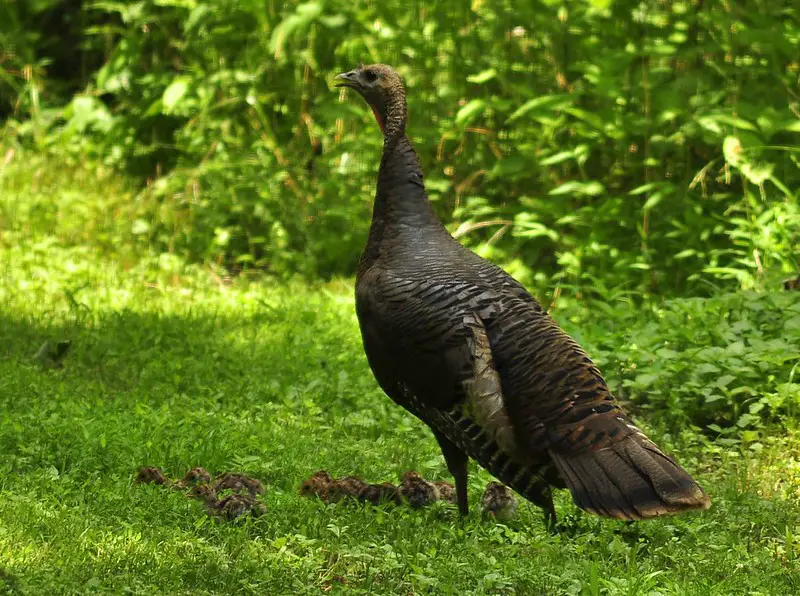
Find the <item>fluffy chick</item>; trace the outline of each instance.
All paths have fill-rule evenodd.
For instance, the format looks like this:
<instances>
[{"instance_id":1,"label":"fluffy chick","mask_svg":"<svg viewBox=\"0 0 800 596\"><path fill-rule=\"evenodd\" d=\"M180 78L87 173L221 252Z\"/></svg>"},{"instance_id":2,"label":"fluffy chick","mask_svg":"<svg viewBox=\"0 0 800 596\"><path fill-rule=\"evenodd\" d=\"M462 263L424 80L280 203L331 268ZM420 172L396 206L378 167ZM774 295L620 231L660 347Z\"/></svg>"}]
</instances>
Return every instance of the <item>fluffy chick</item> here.
<instances>
[{"instance_id":1,"label":"fluffy chick","mask_svg":"<svg viewBox=\"0 0 800 596\"><path fill-rule=\"evenodd\" d=\"M401 483L399 487L399 493L409 504L413 508L421 508L429 505L438 500L439 496L438 490L434 484L427 481L416 472L412 471L408 471L403 475Z\"/></svg>"},{"instance_id":2,"label":"fluffy chick","mask_svg":"<svg viewBox=\"0 0 800 596\"><path fill-rule=\"evenodd\" d=\"M247 513L257 517L264 514L266 510L265 506L254 498L246 495L234 494L218 500L215 489L207 484L200 484L192 487L188 495L189 498L195 498L203 501L207 514L211 516L218 516L231 521Z\"/></svg>"},{"instance_id":3,"label":"fluffy chick","mask_svg":"<svg viewBox=\"0 0 800 596\"><path fill-rule=\"evenodd\" d=\"M366 488L367 484L359 478L351 476L346 476L332 481L327 488L327 502L336 502L346 498L353 498L358 499Z\"/></svg>"},{"instance_id":4,"label":"fluffy chick","mask_svg":"<svg viewBox=\"0 0 800 596\"><path fill-rule=\"evenodd\" d=\"M199 484L192 487L187 496L187 498L191 498L200 500L204 503L206 511L209 515L217 515L217 504L218 502L216 493L213 487L207 484Z\"/></svg>"},{"instance_id":5,"label":"fluffy chick","mask_svg":"<svg viewBox=\"0 0 800 596\"><path fill-rule=\"evenodd\" d=\"M182 488L188 488L200 484L211 484L211 475L204 467L196 467L191 469L184 475L183 479L176 484L177 487Z\"/></svg>"},{"instance_id":6,"label":"fluffy chick","mask_svg":"<svg viewBox=\"0 0 800 596\"><path fill-rule=\"evenodd\" d=\"M247 513L254 517L258 517L262 515L266 512L266 508L263 503L248 495L234 494L223 498L217 502L215 507L218 515L229 521L231 521Z\"/></svg>"},{"instance_id":7,"label":"fluffy chick","mask_svg":"<svg viewBox=\"0 0 800 596\"><path fill-rule=\"evenodd\" d=\"M256 479L247 476L243 474L227 472L218 476L214 484L214 488L217 493L227 489L236 492L247 491L252 498L259 494L264 494L264 489L262 483Z\"/></svg>"},{"instance_id":8,"label":"fluffy chick","mask_svg":"<svg viewBox=\"0 0 800 596\"><path fill-rule=\"evenodd\" d=\"M358 496L359 500L377 505L390 502L397 504L402 503L399 492L398 487L390 483L386 482L378 484L367 484Z\"/></svg>"},{"instance_id":9,"label":"fluffy chick","mask_svg":"<svg viewBox=\"0 0 800 596\"><path fill-rule=\"evenodd\" d=\"M483 513L491 516L498 521L507 521L513 518L517 508L517 500L509 489L501 483L495 482L490 482L486 488L481 501Z\"/></svg>"},{"instance_id":10,"label":"fluffy chick","mask_svg":"<svg viewBox=\"0 0 800 596\"><path fill-rule=\"evenodd\" d=\"M451 483L443 481L438 481L433 483L438 492L438 496L439 500L444 501L451 503L456 503L456 494L454 485Z\"/></svg>"},{"instance_id":11,"label":"fluffy chick","mask_svg":"<svg viewBox=\"0 0 800 596\"><path fill-rule=\"evenodd\" d=\"M328 488L333 481L332 476L325 470L319 470L307 479L302 482L299 491L300 495L307 497L316 496L326 501Z\"/></svg>"},{"instance_id":12,"label":"fluffy chick","mask_svg":"<svg viewBox=\"0 0 800 596\"><path fill-rule=\"evenodd\" d=\"M154 467L143 466L138 469L135 480L136 483L151 483L159 485L170 485L171 481L164 475L160 468Z\"/></svg>"}]
</instances>

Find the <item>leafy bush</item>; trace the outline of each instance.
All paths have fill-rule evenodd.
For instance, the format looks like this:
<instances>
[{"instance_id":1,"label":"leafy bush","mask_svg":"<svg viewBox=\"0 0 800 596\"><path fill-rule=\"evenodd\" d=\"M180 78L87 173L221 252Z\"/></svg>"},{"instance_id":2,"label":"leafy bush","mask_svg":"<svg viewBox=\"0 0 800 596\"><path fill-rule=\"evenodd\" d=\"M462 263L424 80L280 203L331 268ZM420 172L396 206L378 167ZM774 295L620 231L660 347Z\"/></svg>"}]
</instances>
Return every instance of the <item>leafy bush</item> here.
<instances>
[{"instance_id":1,"label":"leafy bush","mask_svg":"<svg viewBox=\"0 0 800 596\"><path fill-rule=\"evenodd\" d=\"M507 265L527 284L558 283L582 295L626 291L709 291L708 278L723 286L755 287L795 268L800 221L798 204L800 109L797 98L799 10L786 2L751 3L552 1L522 6L483 2L468 5L422 2L352 3L341 1L271 4L253 1L196 2L143 0L135 3L77 2L88 23L83 40L90 58L105 61L89 85L66 106L51 141L79 156L91 155L146 181L132 228L157 246L198 259L286 274L328 275L353 271L367 227L381 141L366 109L329 88L330 75L360 62L383 61L398 65L410 88L410 130L426 170L428 190L440 214L462 240Z\"/></svg>"},{"instance_id":2,"label":"leafy bush","mask_svg":"<svg viewBox=\"0 0 800 596\"><path fill-rule=\"evenodd\" d=\"M630 401L633 407L658 412L678 428L692 423L726 439L735 438L752 443L762 439L761 430L768 421L796 420L800 406L800 300L795 292L776 292L765 294L743 292L709 298L676 299L642 309L613 308L602 303L594 306L602 315L597 323L583 321L577 333L584 333L589 344L602 338L592 351L600 365L617 384L615 389L619 396Z\"/></svg>"}]
</instances>

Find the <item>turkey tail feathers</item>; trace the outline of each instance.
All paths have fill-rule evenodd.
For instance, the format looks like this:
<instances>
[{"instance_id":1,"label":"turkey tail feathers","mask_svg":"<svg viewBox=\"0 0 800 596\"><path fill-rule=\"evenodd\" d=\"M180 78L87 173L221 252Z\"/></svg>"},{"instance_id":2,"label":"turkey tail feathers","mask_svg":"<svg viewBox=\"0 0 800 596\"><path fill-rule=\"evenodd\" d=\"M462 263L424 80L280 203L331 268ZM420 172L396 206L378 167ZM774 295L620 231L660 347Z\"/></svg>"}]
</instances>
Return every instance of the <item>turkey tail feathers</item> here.
<instances>
[{"instance_id":1,"label":"turkey tail feathers","mask_svg":"<svg viewBox=\"0 0 800 596\"><path fill-rule=\"evenodd\" d=\"M624 520L639 520L696 509L707 509L711 503L709 497L687 472L643 435L636 433L615 444L600 450L589 450L575 454L550 450L550 454L562 478L571 492L574 502L581 508L602 516Z\"/></svg>"}]
</instances>

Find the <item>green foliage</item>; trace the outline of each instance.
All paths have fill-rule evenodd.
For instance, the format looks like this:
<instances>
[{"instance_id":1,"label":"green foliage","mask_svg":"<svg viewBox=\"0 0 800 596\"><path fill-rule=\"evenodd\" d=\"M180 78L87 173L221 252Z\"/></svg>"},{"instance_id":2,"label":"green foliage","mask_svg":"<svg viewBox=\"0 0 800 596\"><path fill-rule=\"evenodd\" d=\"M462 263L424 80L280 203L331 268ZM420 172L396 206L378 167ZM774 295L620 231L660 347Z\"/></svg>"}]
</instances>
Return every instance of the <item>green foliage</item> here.
<instances>
[{"instance_id":1,"label":"green foliage","mask_svg":"<svg viewBox=\"0 0 800 596\"><path fill-rule=\"evenodd\" d=\"M744 292L717 295L710 298L685 298L666 301L641 300L637 294L627 295L606 289L598 279L593 289L602 299L539 295L541 303L552 308L555 317L589 352L608 377L616 394L650 417L654 415L671 430L692 425L711 436L757 444L763 437L763 428L778 422L793 425L800 407L800 310L799 293L776 289L767 293ZM10 256L5 260L32 268L6 274L23 278L49 275L47 267L64 267L68 265L50 265L54 247L73 247L75 255L99 255L145 277L148 283L165 291L182 278L188 262L178 254L162 253L148 241L148 222L134 217L138 208L134 193L103 167L64 169L46 158L14 157L0 175L0 249L23 251L19 256ZM231 283L226 269L213 265L208 270L222 283ZM94 279L82 257L69 257L68 262ZM85 285L77 281L56 283L72 295Z\"/></svg>"},{"instance_id":2,"label":"green foliage","mask_svg":"<svg viewBox=\"0 0 800 596\"><path fill-rule=\"evenodd\" d=\"M800 411L800 301L796 293L776 292L765 294L744 292L707 299L677 299L661 304L632 309L623 301L618 306L599 303L592 306L603 315L597 320L582 320L574 335L588 332L585 343L595 343L590 351L604 370L615 379L615 392L648 417L655 413L667 420L673 429L693 425L706 429L711 437L724 437L722 443L743 441L754 449L760 449L765 427L770 422L794 424Z\"/></svg>"},{"instance_id":3,"label":"green foliage","mask_svg":"<svg viewBox=\"0 0 800 596\"><path fill-rule=\"evenodd\" d=\"M735 3L669 2L548 2L519 6L500 3L348 2L265 3L260 1L176 2L145 0L136 3L76 2L72 11L83 18L82 60L103 65L93 73L92 82L62 110L47 140L83 159L90 155L149 183L139 194L135 230L161 249L238 268L257 267L280 275L352 273L367 227L381 140L366 107L330 89L330 75L360 62L383 61L398 65L410 87L410 132L420 153L430 194L439 212L462 240L510 266L527 283L563 285L590 295L599 277L610 289L707 292L709 278L728 286L756 287L794 269L800 230L797 78L800 71L798 9L783 1ZM14 58L22 64L39 64L41 82L55 75L31 53ZM16 19L14 29L22 39L37 21ZM12 119L8 130L26 132L25 124ZM38 48L44 41L34 35L25 47ZM6 66L5 79L19 82ZM20 98L28 93L16 82Z\"/></svg>"},{"instance_id":4,"label":"green foliage","mask_svg":"<svg viewBox=\"0 0 800 596\"><path fill-rule=\"evenodd\" d=\"M10 132L24 135L37 143L44 143L47 130L60 115L59 107L68 102L73 94L84 89L96 69L103 65L104 53L98 50L103 43L95 44L94 39L86 35L93 23L93 19L82 0L53 0L13 1L0 3L0 113L0 121L12 116Z\"/></svg>"},{"instance_id":5,"label":"green foliage","mask_svg":"<svg viewBox=\"0 0 800 596\"><path fill-rule=\"evenodd\" d=\"M558 491L556 506L569 531L550 537L537 508L522 504L517 518L505 525L483 521L474 508L489 476L473 467L469 491L474 513L461 522L448 504L417 511L405 507L329 506L297 495L299 481L319 468L389 482L411 467L436 480L449 478L432 433L380 392L365 362L353 309L351 283L279 286L268 277L224 279L218 273L167 254L108 255L81 232L85 224L112 234L120 218L113 215L128 196L107 178L43 168L33 193L14 191L9 181L23 180L26 164L16 161L2 173L0 193L0 465L0 591L15 593L199 593L530 594L797 594L800 461L789 397L780 408L754 412L771 431L780 418L790 431L763 433L760 451L718 441L712 444L693 432L658 432L687 415L714 416L721 424L732 401L762 397L733 393L744 385L766 394L796 380L787 368L796 357L796 293L670 301L634 309L614 300L606 313L574 301L559 301L555 315L591 350L611 380L634 404L675 405L666 387L695 383L693 394L681 393L676 413L660 407L641 414L654 438L697 476L714 500L711 511L628 526L577 514L565 491ZM178 491L131 483L137 466L160 465L174 478L193 465L246 472L265 481L267 515L238 524L216 523ZM44 368L35 356L43 342L73 341L59 368ZM690 370L689 361L719 347L719 373ZM692 401L711 392L726 396L708 410ZM787 347L775 343L782 324ZM100 202L103 188L117 192Z\"/></svg>"}]
</instances>

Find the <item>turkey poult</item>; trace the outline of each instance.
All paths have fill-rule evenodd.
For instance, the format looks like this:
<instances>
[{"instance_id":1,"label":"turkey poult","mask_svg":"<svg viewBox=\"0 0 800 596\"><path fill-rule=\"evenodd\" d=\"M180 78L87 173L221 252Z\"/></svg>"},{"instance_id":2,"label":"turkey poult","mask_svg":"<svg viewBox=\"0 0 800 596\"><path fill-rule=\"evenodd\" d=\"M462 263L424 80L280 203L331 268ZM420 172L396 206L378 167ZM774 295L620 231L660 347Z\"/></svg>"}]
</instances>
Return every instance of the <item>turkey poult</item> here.
<instances>
[{"instance_id":1,"label":"turkey poult","mask_svg":"<svg viewBox=\"0 0 800 596\"><path fill-rule=\"evenodd\" d=\"M455 487L450 483L448 482L438 481L433 482L439 496L439 500L455 504L456 500Z\"/></svg>"},{"instance_id":2,"label":"turkey poult","mask_svg":"<svg viewBox=\"0 0 800 596\"><path fill-rule=\"evenodd\" d=\"M299 491L300 495L307 497L316 496L326 501L328 488L334 480L330 473L325 470L319 470L307 479L302 482Z\"/></svg>"},{"instance_id":3,"label":"turkey poult","mask_svg":"<svg viewBox=\"0 0 800 596\"><path fill-rule=\"evenodd\" d=\"M259 494L264 494L264 489L262 483L258 480L240 473L226 472L216 478L214 484L214 490L219 493L225 490L230 490L234 492L247 491L252 498Z\"/></svg>"},{"instance_id":4,"label":"turkey poult","mask_svg":"<svg viewBox=\"0 0 800 596\"><path fill-rule=\"evenodd\" d=\"M449 234L434 213L426 195L418 158L406 134L406 96L401 77L387 65L375 64L337 75L335 84L355 89L371 106L384 137L371 228L356 276L356 309L367 359L381 387L391 398L430 426L455 480L459 511L467 515L467 463L470 456L509 487L544 509L549 526L556 522L550 487L568 487L577 506L603 516L632 521L710 506L706 492L672 459L666 455L638 429L615 400L601 374L579 345L561 329L522 285L498 267L466 249Z\"/></svg>"},{"instance_id":5,"label":"turkey poult","mask_svg":"<svg viewBox=\"0 0 800 596\"><path fill-rule=\"evenodd\" d=\"M398 487L387 482L376 484L368 484L361 492L358 497L360 501L362 501L377 505L389 503L400 504L401 500Z\"/></svg>"},{"instance_id":6,"label":"turkey poult","mask_svg":"<svg viewBox=\"0 0 800 596\"><path fill-rule=\"evenodd\" d=\"M240 494L234 494L218 499L215 489L207 484L198 484L193 487L188 494L188 498L200 499L204 504L207 514L211 516L219 516L231 522L247 513L254 517L258 517L266 513L266 507L254 497Z\"/></svg>"},{"instance_id":7,"label":"turkey poult","mask_svg":"<svg viewBox=\"0 0 800 596\"><path fill-rule=\"evenodd\" d=\"M401 483L398 488L399 495L408 502L412 508L417 509L428 506L439 500L439 492L435 485L421 477L417 472L412 471L408 471L403 474Z\"/></svg>"},{"instance_id":8,"label":"turkey poult","mask_svg":"<svg viewBox=\"0 0 800 596\"><path fill-rule=\"evenodd\" d=\"M358 499L368 485L360 478L352 476L348 476L336 479L334 479L328 486L325 500L328 502L337 502L349 498Z\"/></svg>"},{"instance_id":9,"label":"turkey poult","mask_svg":"<svg viewBox=\"0 0 800 596\"><path fill-rule=\"evenodd\" d=\"M517 501L510 490L501 483L491 482L487 485L482 497L481 502L482 512L501 522L509 521L513 518L517 508Z\"/></svg>"},{"instance_id":10,"label":"turkey poult","mask_svg":"<svg viewBox=\"0 0 800 596\"><path fill-rule=\"evenodd\" d=\"M148 466L142 466L137 471L135 479L135 483L149 483L167 486L171 485L171 481L166 477L160 468Z\"/></svg>"},{"instance_id":11,"label":"turkey poult","mask_svg":"<svg viewBox=\"0 0 800 596\"><path fill-rule=\"evenodd\" d=\"M183 478L175 484L175 487L182 489L190 488L193 486L200 484L207 484L211 483L211 475L204 467L195 467L186 472Z\"/></svg>"}]
</instances>

